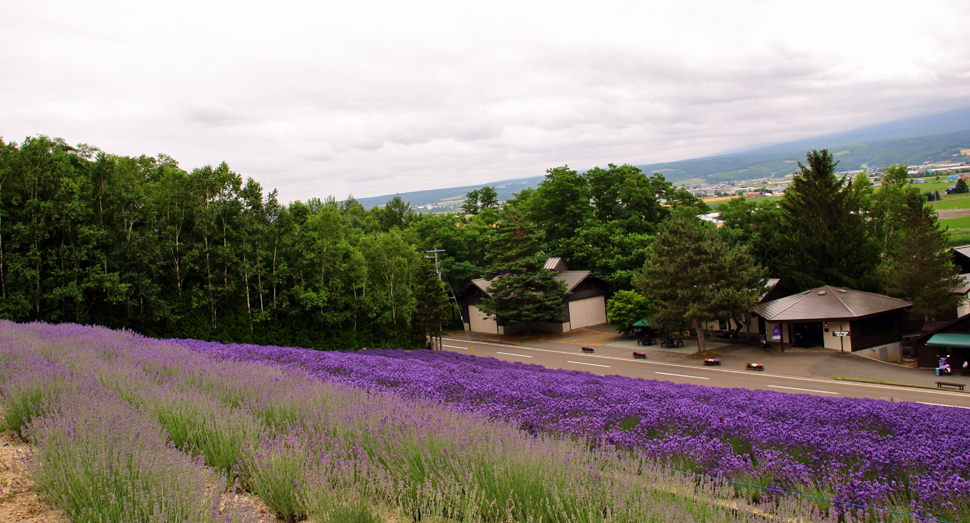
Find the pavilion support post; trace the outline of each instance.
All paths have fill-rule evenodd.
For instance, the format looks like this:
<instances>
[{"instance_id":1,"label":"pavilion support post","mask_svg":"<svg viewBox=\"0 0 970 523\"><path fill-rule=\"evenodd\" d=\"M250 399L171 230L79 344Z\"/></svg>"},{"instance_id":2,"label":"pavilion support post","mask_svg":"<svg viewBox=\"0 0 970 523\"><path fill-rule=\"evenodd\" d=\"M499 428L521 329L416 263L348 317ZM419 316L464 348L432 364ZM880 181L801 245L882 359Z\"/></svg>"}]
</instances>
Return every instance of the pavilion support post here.
<instances>
[{"instance_id":1,"label":"pavilion support post","mask_svg":"<svg viewBox=\"0 0 970 523\"><path fill-rule=\"evenodd\" d=\"M780 351L784 353L785 341L784 328L785 324L783 323L779 325L779 331Z\"/></svg>"}]
</instances>

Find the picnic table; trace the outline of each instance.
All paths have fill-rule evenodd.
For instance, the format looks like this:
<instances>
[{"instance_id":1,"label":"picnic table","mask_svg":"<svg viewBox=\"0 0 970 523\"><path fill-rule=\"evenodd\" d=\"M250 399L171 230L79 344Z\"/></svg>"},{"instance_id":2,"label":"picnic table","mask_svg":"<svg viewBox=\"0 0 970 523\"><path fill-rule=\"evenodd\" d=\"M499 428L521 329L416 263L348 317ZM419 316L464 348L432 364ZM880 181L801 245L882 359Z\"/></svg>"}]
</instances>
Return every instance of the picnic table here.
<instances>
[{"instance_id":1,"label":"picnic table","mask_svg":"<svg viewBox=\"0 0 970 523\"><path fill-rule=\"evenodd\" d=\"M641 337L637 340L638 345L651 346L656 342L655 338L650 335L646 335Z\"/></svg>"},{"instance_id":2,"label":"picnic table","mask_svg":"<svg viewBox=\"0 0 970 523\"><path fill-rule=\"evenodd\" d=\"M672 337L668 337L661 341L661 347L671 348L678 347L684 347L684 343L682 339L676 339Z\"/></svg>"}]
</instances>

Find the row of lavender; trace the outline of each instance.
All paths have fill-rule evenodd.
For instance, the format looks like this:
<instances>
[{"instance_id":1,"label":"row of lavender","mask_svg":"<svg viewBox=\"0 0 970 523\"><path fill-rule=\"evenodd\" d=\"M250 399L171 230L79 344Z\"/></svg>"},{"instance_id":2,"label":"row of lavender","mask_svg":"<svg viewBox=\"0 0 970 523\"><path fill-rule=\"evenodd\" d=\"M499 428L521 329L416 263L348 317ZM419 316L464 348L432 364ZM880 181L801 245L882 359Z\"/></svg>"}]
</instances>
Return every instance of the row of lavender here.
<instances>
[{"instance_id":1,"label":"row of lavender","mask_svg":"<svg viewBox=\"0 0 970 523\"><path fill-rule=\"evenodd\" d=\"M444 402L461 411L483 413L495 419L512 420L531 433L559 433L592 438L703 473L825 496L851 503L970 513L970 410L859 399L826 398L769 392L705 387L560 370L446 352L383 350L370 350L353 353L329 353L268 346L232 345L181 340L182 344L197 351L229 359L263 361L300 367L325 380Z\"/></svg>"},{"instance_id":2,"label":"row of lavender","mask_svg":"<svg viewBox=\"0 0 970 523\"><path fill-rule=\"evenodd\" d=\"M505 422L440 406L436 403L317 380L304 370L254 362L221 360L169 343L100 328L0 322L0 400L4 427L18 431L37 447L30 467L45 496L67 512L72 521L246 521L246 515L227 512L225 491L212 479L213 473L258 495L282 521L377 521L389 516L396 520L581 522L714 521L770 521L788 516L801 520L848 521L879 519L877 512L820 515L816 508L786 498L758 506L746 505L731 487L671 475L648 459L560 438L534 437Z\"/></svg>"}]
</instances>

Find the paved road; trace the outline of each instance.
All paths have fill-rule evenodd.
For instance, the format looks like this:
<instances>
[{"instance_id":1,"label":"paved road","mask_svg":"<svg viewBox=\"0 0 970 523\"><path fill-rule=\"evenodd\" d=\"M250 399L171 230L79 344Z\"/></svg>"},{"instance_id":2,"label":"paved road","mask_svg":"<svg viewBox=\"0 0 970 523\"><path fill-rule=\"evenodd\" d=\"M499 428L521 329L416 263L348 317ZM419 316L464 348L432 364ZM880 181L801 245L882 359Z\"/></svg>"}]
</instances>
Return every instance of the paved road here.
<instances>
[{"instance_id":1,"label":"paved road","mask_svg":"<svg viewBox=\"0 0 970 523\"><path fill-rule=\"evenodd\" d=\"M551 368L587 371L603 375L615 374L624 376L719 387L736 387L832 397L852 397L902 401L966 408L970 408L970 393L953 391L859 383L802 375L772 373L773 364L767 364L764 372L744 370L744 363L738 363L736 358L722 358L725 367L705 367L701 362L684 360L682 352L675 358L670 357L671 352L639 349L647 353L648 359L632 359L632 351L628 347L614 346L594 346L595 353L583 353L579 347L566 343L525 343L513 345L493 342L445 338L444 349L468 354L472 345L477 356L487 356L509 361L529 362ZM841 360L842 368L863 365L876 366L877 371L883 363L870 361L857 361L852 357ZM806 357L793 353L787 353L777 359L788 357L783 367L799 366ZM913 375L925 381L925 375ZM948 378L944 381L967 381ZM905 381L910 384L919 380ZM821 359L816 355L813 361Z\"/></svg>"}]
</instances>

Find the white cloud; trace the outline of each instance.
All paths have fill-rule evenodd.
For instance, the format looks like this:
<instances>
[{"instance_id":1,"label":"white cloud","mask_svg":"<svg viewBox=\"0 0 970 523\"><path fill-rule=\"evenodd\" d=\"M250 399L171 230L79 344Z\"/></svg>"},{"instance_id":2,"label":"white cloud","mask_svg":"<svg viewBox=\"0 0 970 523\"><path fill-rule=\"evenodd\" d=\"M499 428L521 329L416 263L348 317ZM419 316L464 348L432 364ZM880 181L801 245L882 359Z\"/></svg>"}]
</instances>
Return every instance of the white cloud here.
<instances>
[{"instance_id":1,"label":"white cloud","mask_svg":"<svg viewBox=\"0 0 970 523\"><path fill-rule=\"evenodd\" d=\"M753 1L711 2L603 2L572 9L561 3L493 2L474 7L454 2L279 3L176 2L12 2L5 4L0 33L0 134L9 141L40 133L93 144L115 154L170 154L187 168L226 161L238 172L279 191L283 200L354 194L359 197L536 175L562 163L581 168L608 163L640 163L683 159L743 146L806 137L970 104L970 34L964 30L970 10L964 2L931 1L905 4L829 0L804 3Z\"/></svg>"}]
</instances>

